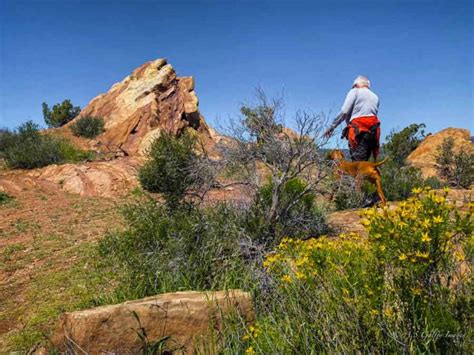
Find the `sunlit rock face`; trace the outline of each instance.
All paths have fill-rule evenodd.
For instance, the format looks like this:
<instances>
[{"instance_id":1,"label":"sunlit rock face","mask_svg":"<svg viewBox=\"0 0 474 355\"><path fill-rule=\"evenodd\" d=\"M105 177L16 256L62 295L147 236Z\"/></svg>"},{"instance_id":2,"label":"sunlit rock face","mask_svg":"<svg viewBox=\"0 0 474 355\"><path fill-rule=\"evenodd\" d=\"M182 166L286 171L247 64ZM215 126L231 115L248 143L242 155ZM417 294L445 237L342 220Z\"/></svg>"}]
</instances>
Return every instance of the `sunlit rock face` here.
<instances>
[{"instance_id":1,"label":"sunlit rock face","mask_svg":"<svg viewBox=\"0 0 474 355\"><path fill-rule=\"evenodd\" d=\"M421 169L423 176L426 177L437 176L436 159L438 148L443 142L444 138L452 138L454 142L454 146L453 149L455 153L462 151L474 153L474 145L471 140L470 130L458 128L447 128L437 133L427 136L421 144L407 157L407 161L412 165Z\"/></svg>"},{"instance_id":2,"label":"sunlit rock face","mask_svg":"<svg viewBox=\"0 0 474 355\"><path fill-rule=\"evenodd\" d=\"M120 82L113 85L107 93L99 95L90 101L77 118L64 127L65 130L80 117L88 115L102 117L105 121L105 132L92 141L88 142L90 147L94 146L103 150L118 152L131 156L144 154L153 138L158 136L163 130L179 135L185 128L189 127L199 132L210 139L209 129L198 109L198 99L194 90L194 79L190 77L178 77L172 66L164 59L158 59L143 64Z\"/></svg>"}]
</instances>

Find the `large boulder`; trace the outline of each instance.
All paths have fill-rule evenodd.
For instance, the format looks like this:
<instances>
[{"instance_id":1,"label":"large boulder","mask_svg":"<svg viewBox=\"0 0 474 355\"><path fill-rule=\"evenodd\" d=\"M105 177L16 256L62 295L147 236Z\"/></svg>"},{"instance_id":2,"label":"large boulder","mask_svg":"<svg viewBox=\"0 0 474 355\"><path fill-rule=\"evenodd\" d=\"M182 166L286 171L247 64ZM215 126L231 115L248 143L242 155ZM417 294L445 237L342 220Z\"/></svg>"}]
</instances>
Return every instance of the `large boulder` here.
<instances>
[{"instance_id":1,"label":"large boulder","mask_svg":"<svg viewBox=\"0 0 474 355\"><path fill-rule=\"evenodd\" d=\"M69 350L73 353L79 351L90 354L111 353L123 354L128 353L136 354L143 350L144 340L150 345L166 338L165 348L171 351L179 353L191 353L202 347L211 348L212 338L215 342L215 331L221 329L223 317L237 311L248 321L252 321L254 316L251 297L248 293L237 290L214 292L180 292L164 294L133 301L64 314L52 339L54 345L61 351Z\"/></svg>"},{"instance_id":2,"label":"large boulder","mask_svg":"<svg viewBox=\"0 0 474 355\"><path fill-rule=\"evenodd\" d=\"M451 137L454 141L454 147L453 149L455 153L464 150L464 151L474 153L474 145L471 139L470 131L466 129L454 128L447 128L437 133L427 136L424 140L407 158L408 163L416 167L420 168L424 177L428 177L437 176L436 161L436 156L438 148L443 142L444 139Z\"/></svg>"},{"instance_id":3,"label":"large boulder","mask_svg":"<svg viewBox=\"0 0 474 355\"><path fill-rule=\"evenodd\" d=\"M120 152L126 155L141 155L145 153L152 139L158 135L164 130L175 134L179 134L188 127L201 133L206 138L210 138L209 129L206 124L198 109L198 99L194 90L194 79L190 77L178 77L172 66L164 59L158 59L146 63L135 69L133 73L111 87L109 91L94 98L89 103L81 112L79 116L63 127L58 130L68 135L70 126L79 118L87 115L102 117L105 121L105 132L93 140L82 142L82 146L87 145L98 150Z\"/></svg>"}]
</instances>

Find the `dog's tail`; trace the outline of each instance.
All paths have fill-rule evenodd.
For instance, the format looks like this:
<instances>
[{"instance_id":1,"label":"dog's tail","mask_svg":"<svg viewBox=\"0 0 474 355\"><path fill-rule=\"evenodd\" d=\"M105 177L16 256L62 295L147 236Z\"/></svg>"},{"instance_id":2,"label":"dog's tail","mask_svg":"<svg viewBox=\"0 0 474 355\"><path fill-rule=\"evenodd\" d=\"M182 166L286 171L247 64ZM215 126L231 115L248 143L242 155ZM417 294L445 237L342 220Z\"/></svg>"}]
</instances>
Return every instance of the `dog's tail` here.
<instances>
[{"instance_id":1,"label":"dog's tail","mask_svg":"<svg viewBox=\"0 0 474 355\"><path fill-rule=\"evenodd\" d=\"M389 158L388 157L379 162L377 162L373 165L376 167L383 165Z\"/></svg>"}]
</instances>

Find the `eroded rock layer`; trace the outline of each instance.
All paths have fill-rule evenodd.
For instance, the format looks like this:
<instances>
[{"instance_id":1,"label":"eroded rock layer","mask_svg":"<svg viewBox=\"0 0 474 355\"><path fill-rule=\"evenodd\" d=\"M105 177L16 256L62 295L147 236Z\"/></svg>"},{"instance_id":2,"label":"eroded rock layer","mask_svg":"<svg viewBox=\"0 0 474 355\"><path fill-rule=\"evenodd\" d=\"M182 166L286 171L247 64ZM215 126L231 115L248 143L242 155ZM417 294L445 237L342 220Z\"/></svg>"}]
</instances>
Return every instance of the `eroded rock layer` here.
<instances>
[{"instance_id":1,"label":"eroded rock layer","mask_svg":"<svg viewBox=\"0 0 474 355\"><path fill-rule=\"evenodd\" d=\"M194 79L190 77L178 77L172 66L164 59L158 59L146 63L135 69L133 73L111 87L109 91L94 98L81 112L79 117L90 115L105 118L105 132L92 141L88 142L91 146L104 150L122 152L126 155L144 155L152 139L158 135L164 130L179 135L187 126L202 133L206 138L210 137L209 130L198 109L198 101L194 88ZM61 129L65 132L77 119L77 118Z\"/></svg>"}]
</instances>

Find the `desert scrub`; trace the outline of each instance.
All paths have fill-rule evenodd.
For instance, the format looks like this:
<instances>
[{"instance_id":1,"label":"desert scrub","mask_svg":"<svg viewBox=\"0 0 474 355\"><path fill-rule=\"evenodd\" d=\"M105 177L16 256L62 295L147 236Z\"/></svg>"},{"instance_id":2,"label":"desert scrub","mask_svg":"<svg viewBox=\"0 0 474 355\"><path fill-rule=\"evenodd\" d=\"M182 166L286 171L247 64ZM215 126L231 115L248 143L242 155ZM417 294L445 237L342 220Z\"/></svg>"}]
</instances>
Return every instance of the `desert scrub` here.
<instances>
[{"instance_id":1,"label":"desert scrub","mask_svg":"<svg viewBox=\"0 0 474 355\"><path fill-rule=\"evenodd\" d=\"M450 186L460 188L469 188L474 182L474 153L463 151L456 153L454 151L454 139L450 137L444 139L442 143L438 148L436 158L436 166L439 174Z\"/></svg>"},{"instance_id":2,"label":"desert scrub","mask_svg":"<svg viewBox=\"0 0 474 355\"><path fill-rule=\"evenodd\" d=\"M71 130L74 135L90 139L94 138L104 132L104 119L100 117L84 116L77 119L71 126Z\"/></svg>"},{"instance_id":3,"label":"desert scrub","mask_svg":"<svg viewBox=\"0 0 474 355\"><path fill-rule=\"evenodd\" d=\"M93 157L92 153L78 149L70 142L65 138L48 134L40 133L39 126L31 121L28 121L20 126L14 131L2 131L0 137L0 156L5 162L8 168L13 168L30 169L42 167L52 164L59 164L69 162L74 162L92 159Z\"/></svg>"},{"instance_id":4,"label":"desert scrub","mask_svg":"<svg viewBox=\"0 0 474 355\"><path fill-rule=\"evenodd\" d=\"M258 317L254 325L228 338L228 348L243 352L272 353L395 352L444 352L448 351L470 352L472 348L472 277L470 273L473 237L472 203L464 213L446 200L446 193L436 193L430 190L415 189L414 196L393 209L370 209L365 212L363 222L369 237L362 237L354 233L333 238L325 237L304 241L287 238L265 259L264 266L270 279L267 288L257 300Z\"/></svg>"},{"instance_id":5,"label":"desert scrub","mask_svg":"<svg viewBox=\"0 0 474 355\"><path fill-rule=\"evenodd\" d=\"M183 290L205 290L235 288L245 287L250 276L246 271L252 262L245 259L239 243L243 238L238 216L235 210L224 205L198 209L188 205L181 208L170 210L167 205L159 205L151 198L143 197L143 199L125 206L123 211L128 227L125 231L107 235L100 243L100 252L104 259L109 260L120 280L120 285L117 290L119 300L143 297L159 293Z\"/></svg>"},{"instance_id":6,"label":"desert scrub","mask_svg":"<svg viewBox=\"0 0 474 355\"><path fill-rule=\"evenodd\" d=\"M297 238L306 238L312 236L316 236L328 233L329 229L324 209L316 203L316 194L312 191L307 191L308 184L301 178L294 178L287 181L281 188L279 192L279 199L282 209L277 220L270 224L266 217L272 207L272 196L275 185L271 179L258 190L253 203L246 214L246 222L245 229L252 238L259 243L264 244L268 247L273 247L278 243L280 238L286 235L291 235Z\"/></svg>"}]
</instances>

